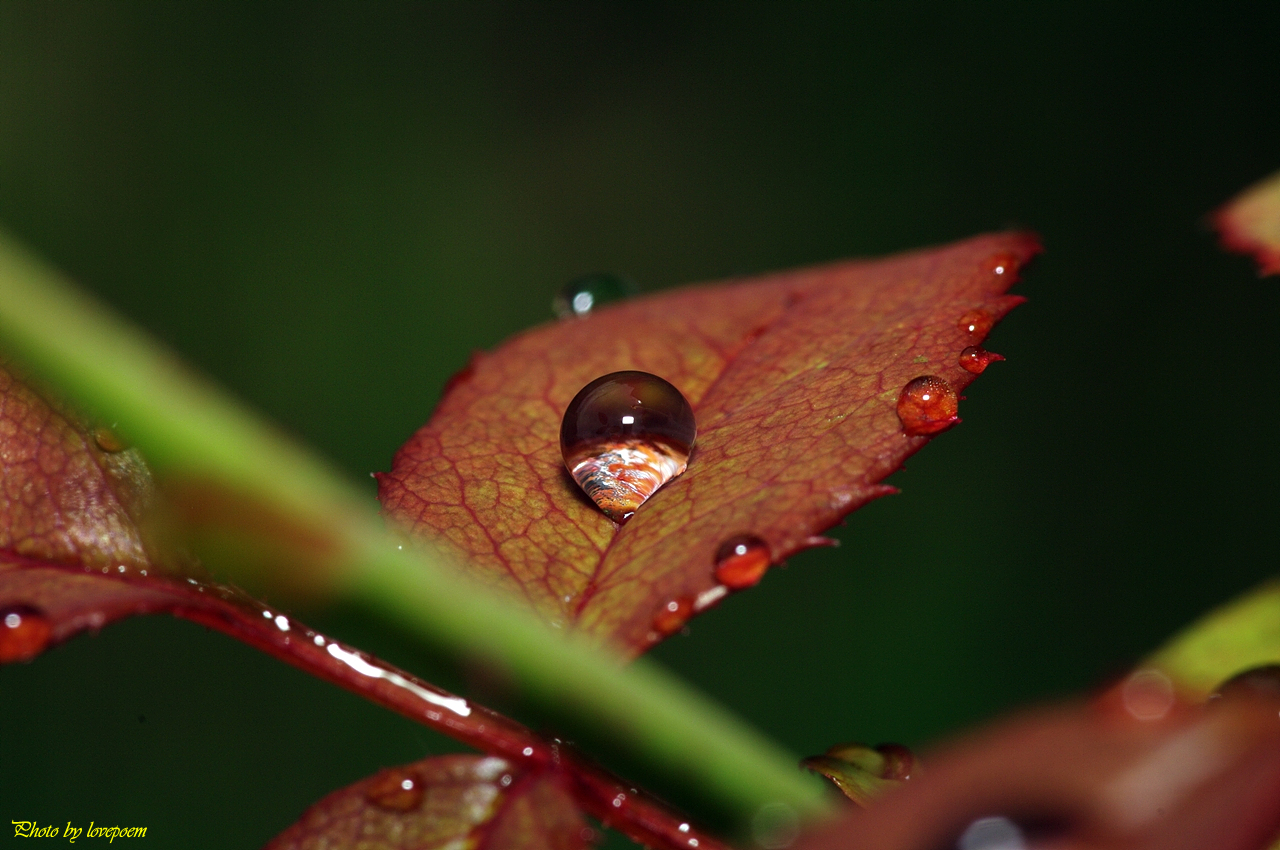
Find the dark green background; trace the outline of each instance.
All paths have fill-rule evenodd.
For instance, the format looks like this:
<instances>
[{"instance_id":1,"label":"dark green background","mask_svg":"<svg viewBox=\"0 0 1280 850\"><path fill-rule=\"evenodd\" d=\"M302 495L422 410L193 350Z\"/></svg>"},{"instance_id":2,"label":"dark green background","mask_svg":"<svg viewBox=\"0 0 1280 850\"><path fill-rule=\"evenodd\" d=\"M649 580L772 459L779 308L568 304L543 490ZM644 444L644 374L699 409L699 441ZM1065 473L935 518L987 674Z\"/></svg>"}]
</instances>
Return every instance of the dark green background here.
<instances>
[{"instance_id":1,"label":"dark green background","mask_svg":"<svg viewBox=\"0 0 1280 850\"><path fill-rule=\"evenodd\" d=\"M1010 225L1039 230L1048 248L1017 289L1030 298L990 340L1010 361L992 367L961 405L964 420L891 479L904 493L869 506L837 531L841 548L804 554L654 653L664 663L798 753L849 738L921 745L1014 706L1094 687L1203 611L1253 585L1275 568L1278 283L1217 250L1203 215L1280 164L1279 5L1240 10L1033 4L719 5L362 5L52 4L0 3L0 222L373 492L369 477L430 413L445 379L475 351L548 318L551 293L564 279L599 268L629 273L647 288L939 243ZM147 848L255 847L295 819L309 802L382 766L450 750L451 742L200 627L167 618L139 618L75 640L31 664L0 669L0 820L148 825ZM303 615L357 644L413 665L416 651L347 612Z\"/></svg>"}]
</instances>

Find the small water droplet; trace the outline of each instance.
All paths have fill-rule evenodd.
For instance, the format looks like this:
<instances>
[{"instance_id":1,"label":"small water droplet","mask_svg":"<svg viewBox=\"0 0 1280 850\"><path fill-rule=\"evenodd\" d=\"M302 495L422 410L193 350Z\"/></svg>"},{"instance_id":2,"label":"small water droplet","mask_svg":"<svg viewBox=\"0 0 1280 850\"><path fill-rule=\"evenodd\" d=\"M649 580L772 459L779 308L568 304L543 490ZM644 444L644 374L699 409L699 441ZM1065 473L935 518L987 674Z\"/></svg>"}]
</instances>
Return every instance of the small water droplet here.
<instances>
[{"instance_id":1,"label":"small water droplet","mask_svg":"<svg viewBox=\"0 0 1280 850\"><path fill-rule=\"evenodd\" d=\"M127 448L128 444L111 428L104 425L98 425L93 432L94 441L100 450L110 453L117 453Z\"/></svg>"},{"instance_id":2,"label":"small water droplet","mask_svg":"<svg viewBox=\"0 0 1280 850\"><path fill-rule=\"evenodd\" d=\"M399 812L407 812L418 808L422 801L424 793L421 779L417 773L407 768L390 768L379 772L366 786L364 794L366 801L381 808Z\"/></svg>"},{"instance_id":3,"label":"small water droplet","mask_svg":"<svg viewBox=\"0 0 1280 850\"><path fill-rule=\"evenodd\" d=\"M1011 252L1000 252L988 258L985 265L986 269L991 273L998 276L1002 276L1016 274L1018 269L1019 261L1017 256Z\"/></svg>"},{"instance_id":4,"label":"small water droplet","mask_svg":"<svg viewBox=\"0 0 1280 850\"><path fill-rule=\"evenodd\" d=\"M715 578L723 585L734 590L740 590L754 586L762 579L771 562L771 555L768 545L759 537L748 534L740 534L725 540L717 550L715 557Z\"/></svg>"},{"instance_id":5,"label":"small water droplet","mask_svg":"<svg viewBox=\"0 0 1280 850\"><path fill-rule=\"evenodd\" d=\"M611 800L613 808L620 808L626 803L626 795L623 793L619 793Z\"/></svg>"},{"instance_id":6,"label":"small water droplet","mask_svg":"<svg viewBox=\"0 0 1280 850\"><path fill-rule=\"evenodd\" d=\"M562 424L560 437L565 466L585 493L615 522L623 523L661 486L684 471L695 440L696 428L692 409L678 389L660 377L641 371L624 371L607 374L586 385L568 405Z\"/></svg>"},{"instance_id":7,"label":"small water droplet","mask_svg":"<svg viewBox=\"0 0 1280 850\"><path fill-rule=\"evenodd\" d=\"M574 279L565 285L553 300L552 309L559 318L588 316L593 310L606 304L623 300L636 294L639 290L635 283L623 276L607 273L596 273Z\"/></svg>"},{"instance_id":8,"label":"small water droplet","mask_svg":"<svg viewBox=\"0 0 1280 850\"><path fill-rule=\"evenodd\" d=\"M994 325L994 318L986 310L976 309L966 313L959 319L958 324L961 330L974 337L981 339L986 337Z\"/></svg>"},{"instance_id":9,"label":"small water droplet","mask_svg":"<svg viewBox=\"0 0 1280 850\"><path fill-rule=\"evenodd\" d=\"M948 429L958 421L958 395L947 381L937 376L921 376L912 380L903 388L897 403L897 413L906 434L910 436L932 435Z\"/></svg>"},{"instance_id":10,"label":"small water droplet","mask_svg":"<svg viewBox=\"0 0 1280 850\"><path fill-rule=\"evenodd\" d=\"M694 600L686 595L670 600L658 608L653 618L651 626L653 630L663 637L670 636L681 630L693 612Z\"/></svg>"},{"instance_id":11,"label":"small water droplet","mask_svg":"<svg viewBox=\"0 0 1280 850\"><path fill-rule=\"evenodd\" d=\"M1218 686L1210 696L1210 700L1229 699L1251 696L1257 698L1262 697L1274 699L1280 698L1280 664L1267 664L1245 670L1231 677Z\"/></svg>"},{"instance_id":12,"label":"small water droplet","mask_svg":"<svg viewBox=\"0 0 1280 850\"><path fill-rule=\"evenodd\" d=\"M44 614L34 607L23 605L15 605L0 610L0 663L7 663L30 660L43 651L49 643L52 631L52 625Z\"/></svg>"},{"instance_id":13,"label":"small water droplet","mask_svg":"<svg viewBox=\"0 0 1280 850\"><path fill-rule=\"evenodd\" d=\"M1004 356L988 351L979 346L968 346L961 351L959 358L959 364L966 370L974 374L981 374L991 362L1005 361Z\"/></svg>"}]
</instances>

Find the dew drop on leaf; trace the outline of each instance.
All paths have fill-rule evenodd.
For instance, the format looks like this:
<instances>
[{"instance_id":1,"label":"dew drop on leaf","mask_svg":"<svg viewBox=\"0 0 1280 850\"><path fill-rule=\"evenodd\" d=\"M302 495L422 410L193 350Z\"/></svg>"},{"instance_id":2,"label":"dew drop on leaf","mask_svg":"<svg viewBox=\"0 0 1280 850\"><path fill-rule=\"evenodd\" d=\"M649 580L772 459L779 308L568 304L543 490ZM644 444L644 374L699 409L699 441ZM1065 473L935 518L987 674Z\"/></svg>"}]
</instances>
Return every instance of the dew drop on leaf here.
<instances>
[{"instance_id":1,"label":"dew drop on leaf","mask_svg":"<svg viewBox=\"0 0 1280 850\"><path fill-rule=\"evenodd\" d=\"M553 300L553 310L559 318L582 317L589 315L594 309L606 304L626 299L638 291L636 284L626 277L609 273L596 273L574 279L563 287Z\"/></svg>"},{"instance_id":2,"label":"dew drop on leaf","mask_svg":"<svg viewBox=\"0 0 1280 850\"><path fill-rule=\"evenodd\" d=\"M993 274L999 276L1016 273L1018 266L1018 260L1017 256L1010 252L1000 252L987 259L986 268Z\"/></svg>"},{"instance_id":3,"label":"dew drop on leaf","mask_svg":"<svg viewBox=\"0 0 1280 850\"><path fill-rule=\"evenodd\" d=\"M1221 684L1210 696L1210 700L1231 699L1248 696L1259 697L1280 698L1280 664L1268 664L1248 669L1234 675Z\"/></svg>"},{"instance_id":4,"label":"dew drop on leaf","mask_svg":"<svg viewBox=\"0 0 1280 850\"><path fill-rule=\"evenodd\" d=\"M683 596L670 600L661 606L655 614L651 625L654 631L662 636L670 636L681 630L687 621L693 613L694 603L690 597Z\"/></svg>"},{"instance_id":5,"label":"dew drop on leaf","mask_svg":"<svg viewBox=\"0 0 1280 850\"><path fill-rule=\"evenodd\" d=\"M678 389L660 377L641 371L624 371L607 374L586 385L567 406L561 429L561 448L566 468L585 493L615 522L624 522L661 486L684 471L697 434L692 408Z\"/></svg>"},{"instance_id":6,"label":"dew drop on leaf","mask_svg":"<svg viewBox=\"0 0 1280 850\"><path fill-rule=\"evenodd\" d=\"M947 381L939 377L930 375L915 378L904 387L897 402L897 413L906 434L910 436L932 435L948 429L958 421L958 395Z\"/></svg>"},{"instance_id":7,"label":"dew drop on leaf","mask_svg":"<svg viewBox=\"0 0 1280 850\"><path fill-rule=\"evenodd\" d=\"M732 537L724 541L717 550L715 557L715 577L721 584L733 590L740 590L754 586L762 579L771 562L769 547L761 538L749 534L741 534Z\"/></svg>"},{"instance_id":8,"label":"dew drop on leaf","mask_svg":"<svg viewBox=\"0 0 1280 850\"><path fill-rule=\"evenodd\" d=\"M112 453L116 453L124 450L128 446L113 429L103 425L99 425L94 429L93 434L94 440L99 449L105 452Z\"/></svg>"},{"instance_id":9,"label":"dew drop on leaf","mask_svg":"<svg viewBox=\"0 0 1280 850\"><path fill-rule=\"evenodd\" d=\"M994 319L986 310L976 309L964 314L958 321L958 326L966 333L976 338L985 338L994 325Z\"/></svg>"},{"instance_id":10,"label":"dew drop on leaf","mask_svg":"<svg viewBox=\"0 0 1280 850\"><path fill-rule=\"evenodd\" d=\"M981 374L990 363L1006 360L1003 356L986 350L979 346L969 346L961 351L959 358L959 364L966 370L974 374Z\"/></svg>"},{"instance_id":11,"label":"dew drop on leaf","mask_svg":"<svg viewBox=\"0 0 1280 850\"><path fill-rule=\"evenodd\" d=\"M403 768L391 768L380 772L371 779L365 789L365 801L384 809L400 812L407 812L418 808L422 801L424 792L422 779L416 772Z\"/></svg>"},{"instance_id":12,"label":"dew drop on leaf","mask_svg":"<svg viewBox=\"0 0 1280 850\"><path fill-rule=\"evenodd\" d=\"M17 605L0 609L0 663L6 663L29 660L40 654L47 646L52 633L51 623L43 613L32 607L24 605Z\"/></svg>"}]
</instances>

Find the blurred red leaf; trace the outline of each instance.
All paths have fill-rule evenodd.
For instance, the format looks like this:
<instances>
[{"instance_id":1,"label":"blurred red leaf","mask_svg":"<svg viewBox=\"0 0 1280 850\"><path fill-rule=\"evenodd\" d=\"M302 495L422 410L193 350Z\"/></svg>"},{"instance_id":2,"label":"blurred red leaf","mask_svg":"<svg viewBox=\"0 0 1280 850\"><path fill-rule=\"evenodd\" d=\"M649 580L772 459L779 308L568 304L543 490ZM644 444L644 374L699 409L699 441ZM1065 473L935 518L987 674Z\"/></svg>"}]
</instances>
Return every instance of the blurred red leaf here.
<instances>
[{"instance_id":1,"label":"blurred red leaf","mask_svg":"<svg viewBox=\"0 0 1280 850\"><path fill-rule=\"evenodd\" d=\"M680 626L674 619L704 610L728 592L713 576L716 551L727 538L748 533L764 541L772 564L826 540L816 536L861 505L893 490L878 483L929 439L906 436L895 409L901 389L915 377L935 374L959 391L975 378L960 362L961 351L982 341L991 326L1023 299L1003 294L1039 247L1033 235L1013 233L978 237L958 244L871 261L847 262L647 296L528 331L489 354L480 354L452 381L434 417L397 452L391 472L379 475L379 492L386 514L404 530L442 546L483 581L516 594L554 625L570 626L636 653ZM695 408L699 436L688 467L619 527L587 501L564 469L558 439L564 409L580 388L600 375L621 370L651 371L676 385Z\"/></svg>"},{"instance_id":2,"label":"blurred red leaf","mask_svg":"<svg viewBox=\"0 0 1280 850\"><path fill-rule=\"evenodd\" d=\"M1277 701L1256 695L1206 707L1164 702L1161 712L1149 712L1145 704L1129 715L1114 693L1093 704L1044 709L997 723L927 757L925 774L882 796L868 810L857 810L795 843L793 850L934 850L957 847L1029 847L1064 850L1263 850L1280 828L1280 724L1276 719ZM961 835L986 830L987 842Z\"/></svg>"},{"instance_id":3,"label":"blurred red leaf","mask_svg":"<svg viewBox=\"0 0 1280 850\"><path fill-rule=\"evenodd\" d=\"M1258 264L1260 275L1280 274L1280 172L1245 190L1213 215L1213 222L1219 233L1223 246L1234 252L1253 255Z\"/></svg>"},{"instance_id":4,"label":"blurred red leaf","mask_svg":"<svg viewBox=\"0 0 1280 850\"><path fill-rule=\"evenodd\" d=\"M591 835L567 789L567 779L554 769L522 771L499 758L461 755L437 757L384 771L326 796L307 810L300 820L271 841L265 850L309 850L323 848L360 848L364 850L423 850L438 847L464 847L476 850L573 850L588 846Z\"/></svg>"}]
</instances>

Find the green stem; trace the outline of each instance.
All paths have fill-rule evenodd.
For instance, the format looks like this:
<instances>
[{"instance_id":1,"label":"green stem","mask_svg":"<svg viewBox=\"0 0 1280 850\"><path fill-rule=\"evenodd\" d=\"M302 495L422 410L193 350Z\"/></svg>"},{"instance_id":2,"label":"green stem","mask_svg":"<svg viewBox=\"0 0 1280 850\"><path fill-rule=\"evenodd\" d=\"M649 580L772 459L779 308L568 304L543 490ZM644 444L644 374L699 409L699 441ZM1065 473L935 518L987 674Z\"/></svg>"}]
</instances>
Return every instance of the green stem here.
<instances>
[{"instance_id":1,"label":"green stem","mask_svg":"<svg viewBox=\"0 0 1280 850\"><path fill-rule=\"evenodd\" d=\"M745 821L765 803L783 802L810 816L828 811L820 782L798 770L795 759L659 668L641 661L623 670L614 657L551 630L524 610L462 580L437 558L398 550L367 500L324 464L285 439L211 385L191 374L171 355L0 233L0 336L6 347L80 406L110 419L147 454L161 481L196 485L195 494L218 493L218 504L251 505L242 515L217 510L195 516L215 525L250 519L239 528L201 528L201 532L229 532L255 556L314 563L317 539L323 540L329 573L316 578L362 600L440 652L460 662L477 660L500 669L520 694L550 716L566 719L568 727L607 729L636 758L660 776L698 784L699 792ZM216 571L244 576L243 563L215 553L206 563ZM271 534L264 527L304 533ZM251 522L266 513L271 523Z\"/></svg>"}]
</instances>

